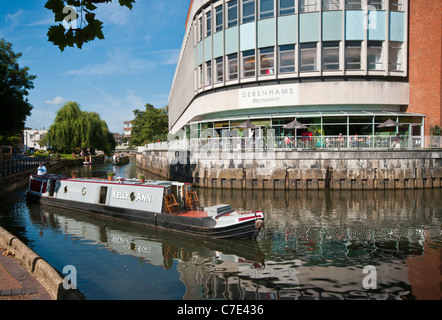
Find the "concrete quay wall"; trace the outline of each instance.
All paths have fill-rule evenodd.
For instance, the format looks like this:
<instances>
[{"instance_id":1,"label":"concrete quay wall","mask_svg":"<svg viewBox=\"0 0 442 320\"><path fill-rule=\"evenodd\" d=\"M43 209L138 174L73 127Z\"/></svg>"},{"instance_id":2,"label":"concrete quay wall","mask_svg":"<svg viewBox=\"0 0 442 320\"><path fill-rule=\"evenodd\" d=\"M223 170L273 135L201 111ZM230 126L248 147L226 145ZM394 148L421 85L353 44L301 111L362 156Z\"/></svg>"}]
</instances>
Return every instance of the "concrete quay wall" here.
<instances>
[{"instance_id":1,"label":"concrete quay wall","mask_svg":"<svg viewBox=\"0 0 442 320\"><path fill-rule=\"evenodd\" d=\"M325 189L338 190L361 189L396 189L437 188L441 187L442 171L442 151L438 150L346 151L274 151L267 153L219 153L182 151L178 152L149 150L137 154L137 167L170 180L175 180L189 182L198 187L215 188L254 189L291 189L310 190Z\"/></svg>"},{"instance_id":2,"label":"concrete quay wall","mask_svg":"<svg viewBox=\"0 0 442 320\"><path fill-rule=\"evenodd\" d=\"M0 247L14 252L15 256L14 258L18 260L25 269L48 290L49 294L56 300L86 300L85 296L77 289L65 289L63 285L64 276L50 265L46 261L27 246L18 238L1 227L0 228Z\"/></svg>"}]
</instances>

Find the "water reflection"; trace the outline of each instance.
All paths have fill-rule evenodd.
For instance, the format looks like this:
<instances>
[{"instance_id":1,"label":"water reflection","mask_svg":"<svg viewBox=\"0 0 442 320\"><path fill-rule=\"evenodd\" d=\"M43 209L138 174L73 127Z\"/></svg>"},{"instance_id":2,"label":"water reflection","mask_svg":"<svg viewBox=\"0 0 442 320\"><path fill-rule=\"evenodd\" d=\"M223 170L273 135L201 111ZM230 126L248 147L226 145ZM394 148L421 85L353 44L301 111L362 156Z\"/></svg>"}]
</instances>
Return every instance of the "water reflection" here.
<instances>
[{"instance_id":1,"label":"water reflection","mask_svg":"<svg viewBox=\"0 0 442 320\"><path fill-rule=\"evenodd\" d=\"M425 190L335 192L300 192L198 189L200 201L205 205L229 203L234 207L263 210L266 214L266 226L258 241L212 240L189 237L126 223L118 222L72 211L25 203L19 195L8 207L10 214L5 220L0 213L0 223L8 228L21 229L21 237L26 239L29 245L59 270L68 264L75 265L79 271L80 290L90 299L366 299L442 299L442 243L441 239L442 203L441 189ZM362 271L371 264L376 270L376 289L364 289L364 279L371 274ZM136 177L141 173L133 166L114 168L127 178ZM111 164L86 169L94 176L104 176Z\"/></svg>"}]
</instances>

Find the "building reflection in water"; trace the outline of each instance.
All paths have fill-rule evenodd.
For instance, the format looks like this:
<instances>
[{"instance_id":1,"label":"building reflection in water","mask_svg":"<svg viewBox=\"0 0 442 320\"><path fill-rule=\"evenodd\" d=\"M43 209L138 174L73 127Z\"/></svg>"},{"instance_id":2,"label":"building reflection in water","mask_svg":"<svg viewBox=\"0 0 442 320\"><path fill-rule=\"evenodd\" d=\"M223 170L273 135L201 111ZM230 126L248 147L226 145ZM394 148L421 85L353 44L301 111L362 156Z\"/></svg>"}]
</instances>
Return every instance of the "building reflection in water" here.
<instances>
[{"instance_id":1,"label":"building reflection in water","mask_svg":"<svg viewBox=\"0 0 442 320\"><path fill-rule=\"evenodd\" d=\"M266 213L266 227L257 242L232 240L212 240L188 237L123 223L109 222L83 214L48 207L29 205L32 222L43 229L42 220L52 228L60 228L63 232L104 246L116 253L138 257L142 263L158 266L167 270L176 266L180 280L186 287L183 299L428 299L441 299L442 270L441 245L442 198L440 189L428 190L416 190L337 192L296 192L227 190L198 190L201 202L208 206L218 203L230 203L234 207L261 209ZM376 289L364 290L363 281L367 274L362 271L367 264L376 267Z\"/></svg>"}]
</instances>

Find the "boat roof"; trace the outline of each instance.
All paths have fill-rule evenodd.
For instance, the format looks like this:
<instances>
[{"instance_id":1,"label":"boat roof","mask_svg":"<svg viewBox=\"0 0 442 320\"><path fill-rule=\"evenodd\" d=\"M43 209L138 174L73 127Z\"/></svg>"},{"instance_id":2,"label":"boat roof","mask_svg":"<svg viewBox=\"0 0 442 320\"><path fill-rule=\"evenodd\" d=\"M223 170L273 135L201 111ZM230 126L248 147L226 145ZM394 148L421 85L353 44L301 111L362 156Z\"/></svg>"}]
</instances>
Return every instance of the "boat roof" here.
<instances>
[{"instance_id":1,"label":"boat roof","mask_svg":"<svg viewBox=\"0 0 442 320\"><path fill-rule=\"evenodd\" d=\"M147 180L143 183L138 179L134 178L126 179L122 177L115 177L115 179L111 181L101 178L85 178L81 177L77 178L73 178L60 175L49 174L42 176L35 175L31 175L35 178L65 180L72 181L90 183L98 183L113 184L136 185L148 186L163 187L168 187L174 185L179 185L190 184L188 183L180 182L176 181L156 180Z\"/></svg>"}]
</instances>

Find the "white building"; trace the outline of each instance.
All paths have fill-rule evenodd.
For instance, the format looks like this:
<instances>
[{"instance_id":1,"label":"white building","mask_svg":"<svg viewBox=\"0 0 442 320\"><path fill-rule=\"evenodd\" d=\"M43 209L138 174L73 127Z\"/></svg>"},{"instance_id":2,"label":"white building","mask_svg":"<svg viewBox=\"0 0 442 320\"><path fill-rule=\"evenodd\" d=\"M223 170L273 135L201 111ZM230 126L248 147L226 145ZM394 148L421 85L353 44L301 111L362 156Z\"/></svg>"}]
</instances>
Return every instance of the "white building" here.
<instances>
[{"instance_id":1,"label":"white building","mask_svg":"<svg viewBox=\"0 0 442 320\"><path fill-rule=\"evenodd\" d=\"M48 130L39 130L29 129L23 131L23 151L25 152L33 150L35 151L41 149L46 151L48 147L48 145L41 146L40 143L41 138L48 133Z\"/></svg>"},{"instance_id":2,"label":"white building","mask_svg":"<svg viewBox=\"0 0 442 320\"><path fill-rule=\"evenodd\" d=\"M173 133L181 129L191 129L195 132L211 128L219 134L221 129L230 129L248 119L256 126L274 128L278 137L287 134L283 127L295 118L307 126L317 126L326 135L390 135L389 128L377 128L380 124L391 118L402 126L394 128L403 135L421 135L425 114L408 111L409 101L408 60L408 0L321 0L193 0L190 5L185 35L169 99L169 129Z\"/></svg>"}]
</instances>

